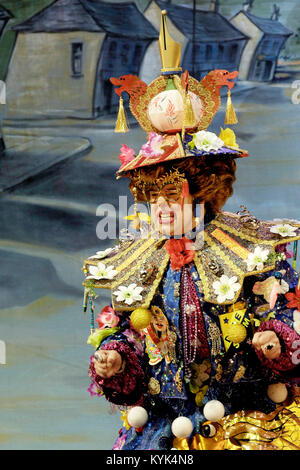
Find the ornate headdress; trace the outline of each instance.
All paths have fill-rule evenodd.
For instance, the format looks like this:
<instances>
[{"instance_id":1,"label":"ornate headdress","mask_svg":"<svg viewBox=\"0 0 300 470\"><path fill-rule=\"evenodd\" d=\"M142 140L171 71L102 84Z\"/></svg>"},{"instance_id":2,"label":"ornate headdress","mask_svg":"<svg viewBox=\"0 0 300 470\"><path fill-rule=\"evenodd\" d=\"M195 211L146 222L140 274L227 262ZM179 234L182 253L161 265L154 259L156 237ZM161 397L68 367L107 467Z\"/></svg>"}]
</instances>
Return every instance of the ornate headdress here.
<instances>
[{"instance_id":1,"label":"ornate headdress","mask_svg":"<svg viewBox=\"0 0 300 470\"><path fill-rule=\"evenodd\" d=\"M181 45L175 42L168 33L166 23L166 10L162 11L159 45L162 64L161 75L148 85L136 76L132 75L125 75L118 78L111 78L111 82L118 87L114 90L120 97L120 105L115 132L127 132L127 128L121 94L125 91L130 95L130 110L139 123L142 129L148 133L148 141L141 148L137 156L125 146L121 150L120 158L123 163L117 173L117 178L123 176L129 176L133 170L143 167L188 157L215 156L223 156L244 157L248 156L247 151L240 149L236 143L234 132L230 128L221 131L219 136L206 130L212 121L221 104L220 90L224 86L228 86L228 98L226 112L225 124L234 124L238 122L232 105L230 92L234 84L233 80L238 76L238 71L230 72L223 70L214 70L207 74L200 82L190 76L188 71L182 72L180 65Z\"/></svg>"}]
</instances>

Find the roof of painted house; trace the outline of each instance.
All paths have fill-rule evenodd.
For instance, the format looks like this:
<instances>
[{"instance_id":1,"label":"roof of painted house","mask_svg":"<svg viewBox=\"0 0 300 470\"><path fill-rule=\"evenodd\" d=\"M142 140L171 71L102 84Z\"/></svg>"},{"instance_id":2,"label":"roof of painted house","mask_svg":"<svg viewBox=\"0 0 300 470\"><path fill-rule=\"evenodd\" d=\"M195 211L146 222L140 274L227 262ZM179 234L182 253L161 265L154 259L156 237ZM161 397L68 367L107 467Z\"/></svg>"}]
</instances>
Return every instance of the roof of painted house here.
<instances>
[{"instance_id":1,"label":"roof of painted house","mask_svg":"<svg viewBox=\"0 0 300 470\"><path fill-rule=\"evenodd\" d=\"M0 20L2 20L12 18L13 15L7 10L2 6L0 4Z\"/></svg>"},{"instance_id":2,"label":"roof of painted house","mask_svg":"<svg viewBox=\"0 0 300 470\"><path fill-rule=\"evenodd\" d=\"M13 30L21 32L51 32L79 31L104 32L102 28L98 25L79 0L55 0L54 2L30 18L12 28Z\"/></svg>"},{"instance_id":3,"label":"roof of painted house","mask_svg":"<svg viewBox=\"0 0 300 470\"><path fill-rule=\"evenodd\" d=\"M159 33L145 17L134 2L110 3L97 0L81 0L85 7L101 27L109 33L122 36L131 37L135 39L146 38L151 39L158 38Z\"/></svg>"},{"instance_id":4,"label":"roof of painted house","mask_svg":"<svg viewBox=\"0 0 300 470\"><path fill-rule=\"evenodd\" d=\"M140 11L134 3L105 3L98 0L56 0L41 11L30 18L14 27L13 30L21 32L55 32L78 31L104 32L120 36L131 37L136 39L143 38L153 39L158 37L158 33L151 24Z\"/></svg>"},{"instance_id":5,"label":"roof of painted house","mask_svg":"<svg viewBox=\"0 0 300 470\"><path fill-rule=\"evenodd\" d=\"M195 42L224 41L246 39L246 35L240 31L223 16L217 12L196 9L195 34ZM167 15L177 28L189 39L193 39L193 8L182 5L167 4L164 2L159 0L155 0L155 2L163 11L163 9L167 10Z\"/></svg>"},{"instance_id":6,"label":"roof of painted house","mask_svg":"<svg viewBox=\"0 0 300 470\"><path fill-rule=\"evenodd\" d=\"M293 32L287 28L281 23L277 20L273 20L269 18L264 18L258 17L246 11L242 10L233 17L235 17L240 13L244 13L248 18L253 23L263 32L267 34L272 34L283 35L287 36L293 34Z\"/></svg>"}]
</instances>

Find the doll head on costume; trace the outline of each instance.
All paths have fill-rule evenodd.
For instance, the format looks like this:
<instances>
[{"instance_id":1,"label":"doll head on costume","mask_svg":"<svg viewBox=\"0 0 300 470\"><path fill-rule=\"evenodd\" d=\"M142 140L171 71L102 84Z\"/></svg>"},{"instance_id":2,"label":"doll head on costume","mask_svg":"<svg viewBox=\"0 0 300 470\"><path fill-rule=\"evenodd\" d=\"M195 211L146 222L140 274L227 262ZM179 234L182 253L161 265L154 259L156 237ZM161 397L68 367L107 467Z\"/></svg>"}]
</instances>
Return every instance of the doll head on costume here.
<instances>
[{"instance_id":1,"label":"doll head on costume","mask_svg":"<svg viewBox=\"0 0 300 470\"><path fill-rule=\"evenodd\" d=\"M148 201L151 206L151 219L155 229L165 235L182 235L195 227L196 223L195 204L202 205L202 210L197 211L197 217L211 219L219 212L226 201L233 193L232 185L235 180L236 163L232 157L216 157L210 156L203 158L190 158L174 163L164 163L135 170L131 176L130 189L137 188L136 198L140 201Z\"/></svg>"},{"instance_id":2,"label":"doll head on costume","mask_svg":"<svg viewBox=\"0 0 300 470\"><path fill-rule=\"evenodd\" d=\"M144 378L144 373L140 365L136 355L128 345L119 341L108 341L97 350L94 356L91 357L89 374L93 381L109 401L116 404L131 405L139 401L145 387Z\"/></svg>"}]
</instances>

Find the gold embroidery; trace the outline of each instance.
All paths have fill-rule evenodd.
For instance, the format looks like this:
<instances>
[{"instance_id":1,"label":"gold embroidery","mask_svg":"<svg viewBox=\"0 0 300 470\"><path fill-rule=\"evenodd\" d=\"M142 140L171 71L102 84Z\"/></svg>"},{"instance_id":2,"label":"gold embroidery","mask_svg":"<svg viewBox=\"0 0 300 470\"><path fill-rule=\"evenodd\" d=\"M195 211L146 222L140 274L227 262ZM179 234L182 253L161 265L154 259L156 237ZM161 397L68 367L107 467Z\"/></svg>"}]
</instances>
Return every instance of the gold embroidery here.
<instances>
[{"instance_id":1,"label":"gold embroidery","mask_svg":"<svg viewBox=\"0 0 300 470\"><path fill-rule=\"evenodd\" d=\"M234 240L228 235L218 228L217 227L210 235L217 239L223 245L228 248L244 260L248 258L249 254L249 251Z\"/></svg>"},{"instance_id":2,"label":"gold embroidery","mask_svg":"<svg viewBox=\"0 0 300 470\"><path fill-rule=\"evenodd\" d=\"M151 377L149 382L148 384L148 388L149 392L151 395L155 395L160 393L160 385L158 380L153 377Z\"/></svg>"},{"instance_id":3,"label":"gold embroidery","mask_svg":"<svg viewBox=\"0 0 300 470\"><path fill-rule=\"evenodd\" d=\"M138 259L140 255L152 245L157 242L156 241L156 240L152 238L150 238L140 247L130 256L120 265L115 269L119 272L120 272L127 268L128 266Z\"/></svg>"},{"instance_id":4,"label":"gold embroidery","mask_svg":"<svg viewBox=\"0 0 300 470\"><path fill-rule=\"evenodd\" d=\"M223 371L223 369L221 363L218 363L216 369L215 379L218 381L220 381L222 377Z\"/></svg>"},{"instance_id":5,"label":"gold embroidery","mask_svg":"<svg viewBox=\"0 0 300 470\"><path fill-rule=\"evenodd\" d=\"M132 160L128 163L122 167L122 176L123 174L126 170L127 171L131 170L133 168L145 158L142 154L139 154ZM121 177L120 174L119 176L118 174L117 179ZM118 173L120 172L120 168L118 171Z\"/></svg>"},{"instance_id":6,"label":"gold embroidery","mask_svg":"<svg viewBox=\"0 0 300 470\"><path fill-rule=\"evenodd\" d=\"M240 365L240 366L234 376L233 381L233 382L237 382L244 376L246 369L243 365Z\"/></svg>"},{"instance_id":7,"label":"gold embroidery","mask_svg":"<svg viewBox=\"0 0 300 470\"><path fill-rule=\"evenodd\" d=\"M220 258L225 264L225 266L230 268L237 274L242 276L243 272L233 261L233 260L228 257L219 246L218 246L210 239L208 234L206 234L206 241L207 243L210 247Z\"/></svg>"},{"instance_id":8,"label":"gold embroidery","mask_svg":"<svg viewBox=\"0 0 300 470\"><path fill-rule=\"evenodd\" d=\"M249 231L243 227L240 228L240 230L235 229L235 228L224 223L219 221L217 217L216 219L211 222L214 226L215 225L220 228L235 235L240 238L253 242L254 244L258 244L262 243L268 245L274 245L274 241L269 241L260 239L249 234Z\"/></svg>"},{"instance_id":9,"label":"gold embroidery","mask_svg":"<svg viewBox=\"0 0 300 470\"><path fill-rule=\"evenodd\" d=\"M148 116L147 109L150 102L154 97L166 89L167 79L165 76L160 76L153 81L148 85L145 93L140 96L138 102L135 103L133 100L130 100L130 108L133 114L136 118L140 124L141 128L147 132L157 132L157 130L152 124Z\"/></svg>"},{"instance_id":10,"label":"gold embroidery","mask_svg":"<svg viewBox=\"0 0 300 470\"><path fill-rule=\"evenodd\" d=\"M200 257L201 255L196 252L194 258L194 262L201 280L203 290L205 297L205 298L210 296L209 283L209 281L203 268L201 259Z\"/></svg>"},{"instance_id":11,"label":"gold embroidery","mask_svg":"<svg viewBox=\"0 0 300 470\"><path fill-rule=\"evenodd\" d=\"M160 282L162 278L166 268L169 261L169 256L170 255L166 254L160 265L160 267L158 271L158 274L150 289L150 290L146 297L144 301L143 307L148 308L153 297Z\"/></svg>"},{"instance_id":12,"label":"gold embroidery","mask_svg":"<svg viewBox=\"0 0 300 470\"><path fill-rule=\"evenodd\" d=\"M182 392L183 386L182 380L180 374L181 368L179 368L176 373L175 376L175 383L177 388L180 393Z\"/></svg>"},{"instance_id":13,"label":"gold embroidery","mask_svg":"<svg viewBox=\"0 0 300 470\"><path fill-rule=\"evenodd\" d=\"M208 318L207 317L208 323L208 335L210 339L211 343L211 352L212 356L218 356L221 352L222 342L221 337L221 333L217 325L214 323Z\"/></svg>"}]
</instances>

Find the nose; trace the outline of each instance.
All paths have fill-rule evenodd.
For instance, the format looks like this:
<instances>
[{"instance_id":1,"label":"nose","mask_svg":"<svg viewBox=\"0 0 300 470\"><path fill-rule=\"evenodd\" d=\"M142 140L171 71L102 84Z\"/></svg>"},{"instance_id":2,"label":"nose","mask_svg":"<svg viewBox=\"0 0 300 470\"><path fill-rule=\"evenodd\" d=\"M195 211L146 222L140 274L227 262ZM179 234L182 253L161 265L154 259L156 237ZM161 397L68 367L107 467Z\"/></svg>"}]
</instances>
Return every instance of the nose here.
<instances>
[{"instance_id":1,"label":"nose","mask_svg":"<svg viewBox=\"0 0 300 470\"><path fill-rule=\"evenodd\" d=\"M159 207L168 207L168 204L166 200L163 196L159 196L156 203Z\"/></svg>"}]
</instances>

